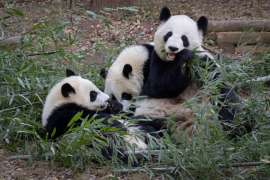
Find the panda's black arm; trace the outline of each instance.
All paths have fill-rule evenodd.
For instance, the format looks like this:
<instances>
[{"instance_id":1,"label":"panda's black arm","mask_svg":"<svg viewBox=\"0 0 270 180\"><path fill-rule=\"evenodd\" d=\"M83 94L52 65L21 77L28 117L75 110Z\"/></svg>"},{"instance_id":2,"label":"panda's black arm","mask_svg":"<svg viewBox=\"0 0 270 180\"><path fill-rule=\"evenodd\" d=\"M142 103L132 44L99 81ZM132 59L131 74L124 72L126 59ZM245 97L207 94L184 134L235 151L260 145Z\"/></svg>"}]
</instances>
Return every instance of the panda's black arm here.
<instances>
[{"instance_id":1,"label":"panda's black arm","mask_svg":"<svg viewBox=\"0 0 270 180\"><path fill-rule=\"evenodd\" d=\"M166 129L167 127L167 119L165 118L148 118L144 116L135 116L131 118L137 120L136 123L136 125L139 125L143 127L150 127L155 131L159 131L163 129Z\"/></svg>"},{"instance_id":2,"label":"panda's black arm","mask_svg":"<svg viewBox=\"0 0 270 180\"><path fill-rule=\"evenodd\" d=\"M85 118L88 116L90 117L94 115L96 113L95 112L78 105L74 103L70 103L62 105L61 106L53 110L53 111L48 118L46 127L45 128L48 133L49 138L53 138L53 139L58 137L65 133L68 129L68 124L70 121L77 113L82 112L81 118ZM80 124L82 120L78 120L76 123L76 124ZM55 128L55 132L53 135L54 130Z\"/></svg>"},{"instance_id":3,"label":"panda's black arm","mask_svg":"<svg viewBox=\"0 0 270 180\"><path fill-rule=\"evenodd\" d=\"M242 125L234 129L232 127L230 124L233 124L236 117L239 112L243 109L244 105L242 98L238 95L233 87L231 87L224 82L220 85L219 90L220 96L218 105L220 109L218 113L219 120L222 121L223 128L225 131L229 131L229 136L233 137L240 136L243 134L247 133L252 131L252 130L255 125L255 123L245 123ZM215 71L218 67L215 61L210 59L206 56L200 59L202 62L209 63L210 61L210 67L211 67L210 71ZM220 76L220 72L216 71L218 72L214 75L213 80L218 80L216 79L221 78ZM203 86L203 81L202 84Z\"/></svg>"},{"instance_id":4,"label":"panda's black arm","mask_svg":"<svg viewBox=\"0 0 270 180\"><path fill-rule=\"evenodd\" d=\"M192 51L187 49L182 50L177 56L177 59L180 59L179 64L182 65L187 62L192 60L194 56L193 55Z\"/></svg>"}]
</instances>

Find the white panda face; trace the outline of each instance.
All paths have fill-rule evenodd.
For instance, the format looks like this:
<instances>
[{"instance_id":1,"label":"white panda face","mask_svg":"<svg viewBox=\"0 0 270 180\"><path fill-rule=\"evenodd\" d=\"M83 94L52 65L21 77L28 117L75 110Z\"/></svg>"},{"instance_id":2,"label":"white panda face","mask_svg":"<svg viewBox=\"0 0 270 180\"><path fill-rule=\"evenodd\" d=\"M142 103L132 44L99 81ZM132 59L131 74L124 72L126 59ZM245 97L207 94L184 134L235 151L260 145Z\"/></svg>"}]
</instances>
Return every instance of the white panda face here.
<instances>
[{"instance_id":1,"label":"white panda face","mask_svg":"<svg viewBox=\"0 0 270 180\"><path fill-rule=\"evenodd\" d=\"M62 81L60 85L61 87L61 93L63 100L67 103L69 102L78 104L91 110L101 110L107 107L109 98L109 96L101 91L90 81L79 76L73 76L67 78Z\"/></svg>"},{"instance_id":2,"label":"white panda face","mask_svg":"<svg viewBox=\"0 0 270 180\"><path fill-rule=\"evenodd\" d=\"M42 119L43 126L45 126L47 122L47 119L50 114L55 108L64 104L70 103L74 103L90 110L96 111L105 109L108 105L109 96L101 91L90 81L79 76L72 75L72 76L66 78L61 81L54 86L50 91L46 99L43 110Z\"/></svg>"},{"instance_id":3,"label":"white panda face","mask_svg":"<svg viewBox=\"0 0 270 180\"><path fill-rule=\"evenodd\" d=\"M200 18L197 23L189 17L185 15L181 15L171 16L168 8L164 8L161 10L160 19L161 23L156 32L154 36L155 51L159 56L162 60L169 61L173 61L178 53L185 49L193 50L201 47L202 43L203 35L206 31L207 27L207 20L204 16Z\"/></svg>"}]
</instances>

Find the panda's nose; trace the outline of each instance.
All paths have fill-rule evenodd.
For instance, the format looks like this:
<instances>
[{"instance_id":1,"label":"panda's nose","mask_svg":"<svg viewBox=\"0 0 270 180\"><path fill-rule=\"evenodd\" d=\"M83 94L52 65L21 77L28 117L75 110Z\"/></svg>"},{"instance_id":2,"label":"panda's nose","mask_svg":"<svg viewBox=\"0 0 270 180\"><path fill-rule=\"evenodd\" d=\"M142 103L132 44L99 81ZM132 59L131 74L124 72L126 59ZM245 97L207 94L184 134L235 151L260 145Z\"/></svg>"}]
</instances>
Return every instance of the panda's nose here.
<instances>
[{"instance_id":1,"label":"panda's nose","mask_svg":"<svg viewBox=\"0 0 270 180\"><path fill-rule=\"evenodd\" d=\"M179 48L172 46L167 47L173 52L177 51L178 49Z\"/></svg>"}]
</instances>

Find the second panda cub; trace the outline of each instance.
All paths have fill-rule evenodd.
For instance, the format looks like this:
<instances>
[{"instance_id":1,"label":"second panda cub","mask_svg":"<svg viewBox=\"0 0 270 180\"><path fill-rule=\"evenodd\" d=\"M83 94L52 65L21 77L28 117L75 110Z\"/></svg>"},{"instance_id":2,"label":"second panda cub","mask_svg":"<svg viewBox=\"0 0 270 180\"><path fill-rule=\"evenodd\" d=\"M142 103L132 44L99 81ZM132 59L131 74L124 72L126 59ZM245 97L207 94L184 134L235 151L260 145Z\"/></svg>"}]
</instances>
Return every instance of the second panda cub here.
<instances>
[{"instance_id":1,"label":"second panda cub","mask_svg":"<svg viewBox=\"0 0 270 180\"><path fill-rule=\"evenodd\" d=\"M122 109L122 105L116 101L110 100L109 96L98 89L92 82L77 75L71 70L67 70L66 73L67 77L55 85L50 91L47 97L43 108L42 119L42 124L48 133L50 138L55 138L63 134L67 131L69 122L78 112L82 112L81 118L96 116L98 118L108 118L112 114L119 113ZM119 122L117 126L121 127Z\"/></svg>"}]
</instances>

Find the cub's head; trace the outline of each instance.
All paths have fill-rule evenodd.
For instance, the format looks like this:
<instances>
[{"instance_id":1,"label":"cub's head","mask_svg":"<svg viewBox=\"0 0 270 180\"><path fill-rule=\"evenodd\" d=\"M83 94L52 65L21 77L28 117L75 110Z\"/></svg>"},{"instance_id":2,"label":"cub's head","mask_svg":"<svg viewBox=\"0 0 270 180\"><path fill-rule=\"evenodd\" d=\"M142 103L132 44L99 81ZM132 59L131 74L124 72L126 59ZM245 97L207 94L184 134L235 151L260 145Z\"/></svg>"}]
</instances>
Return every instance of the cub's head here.
<instances>
[{"instance_id":1,"label":"cub's head","mask_svg":"<svg viewBox=\"0 0 270 180\"><path fill-rule=\"evenodd\" d=\"M71 70L67 70L66 73L67 77L62 80L53 87L50 91L47 97L44 105L42 117L42 121L44 126L46 125L48 116L52 113L53 110L58 107L65 104L72 103L79 105L90 110L96 111L105 109L108 105L109 101L109 96L98 89L92 82L77 75Z\"/></svg>"},{"instance_id":2,"label":"cub's head","mask_svg":"<svg viewBox=\"0 0 270 180\"><path fill-rule=\"evenodd\" d=\"M109 100L109 96L97 88L95 84L93 84L90 80L86 79L83 78L77 75L72 71L67 69L66 73L67 77L61 81L57 87L58 87L57 91L56 91L64 102L67 103L69 102L78 104L91 110L97 110L106 108L108 100Z\"/></svg>"},{"instance_id":3,"label":"cub's head","mask_svg":"<svg viewBox=\"0 0 270 180\"><path fill-rule=\"evenodd\" d=\"M172 16L170 11L166 6L161 9L159 20L160 18L160 24L154 36L155 51L162 60L167 61L173 61L177 55L179 53L185 49L192 50L196 49L201 47L203 38L207 31L208 22L207 18L203 16L199 18L197 22L193 20L189 17L185 15L176 15Z\"/></svg>"}]
</instances>

